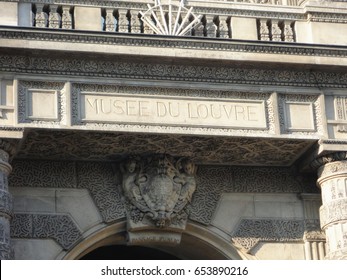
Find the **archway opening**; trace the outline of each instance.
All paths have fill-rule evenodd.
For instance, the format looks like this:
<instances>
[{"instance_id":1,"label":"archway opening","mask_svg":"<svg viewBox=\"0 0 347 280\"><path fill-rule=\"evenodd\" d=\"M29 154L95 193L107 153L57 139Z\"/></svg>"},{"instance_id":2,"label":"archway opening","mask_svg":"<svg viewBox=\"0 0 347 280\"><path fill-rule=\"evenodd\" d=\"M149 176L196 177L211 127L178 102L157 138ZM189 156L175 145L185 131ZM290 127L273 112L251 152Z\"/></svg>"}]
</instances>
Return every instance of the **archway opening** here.
<instances>
[{"instance_id":1,"label":"archway opening","mask_svg":"<svg viewBox=\"0 0 347 280\"><path fill-rule=\"evenodd\" d=\"M178 246L166 246L151 244L139 246L131 246L127 245L127 239L126 222L124 220L103 228L99 228L78 244L71 250L64 255L59 257L64 259L115 260L121 259L124 260L135 260L146 259L144 260L158 259L175 260L180 259L184 260L188 259L193 260L214 260L233 259L237 260L249 258L231 244L232 243L204 226L189 222L184 233L183 231L181 242Z\"/></svg>"},{"instance_id":2,"label":"archway opening","mask_svg":"<svg viewBox=\"0 0 347 280\"><path fill-rule=\"evenodd\" d=\"M96 249L88 253L81 258L81 260L159 260L157 259L164 260L178 260L179 258L167 252L162 251L157 249L141 246L112 245L110 246L103 246Z\"/></svg>"}]
</instances>

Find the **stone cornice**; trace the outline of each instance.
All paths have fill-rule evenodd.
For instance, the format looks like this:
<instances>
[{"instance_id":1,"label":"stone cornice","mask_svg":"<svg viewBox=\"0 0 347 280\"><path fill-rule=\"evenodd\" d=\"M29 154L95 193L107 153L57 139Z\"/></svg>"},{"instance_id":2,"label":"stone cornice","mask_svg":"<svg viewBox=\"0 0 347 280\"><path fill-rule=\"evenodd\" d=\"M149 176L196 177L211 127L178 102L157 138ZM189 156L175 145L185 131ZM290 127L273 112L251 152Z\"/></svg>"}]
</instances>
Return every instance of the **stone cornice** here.
<instances>
[{"instance_id":1,"label":"stone cornice","mask_svg":"<svg viewBox=\"0 0 347 280\"><path fill-rule=\"evenodd\" d=\"M46 75L81 77L103 77L109 79L111 78L173 81L202 82L228 84L233 84L289 86L322 87L334 87L347 88L346 84L347 74L341 73L334 73L333 78L331 73L325 72L302 71L292 70L260 69L252 69L233 67L207 66L190 66L177 64L173 65L161 63L148 63L126 62L118 61L114 58L108 62L106 57L99 59L85 59L78 57L52 58L45 56L9 55L0 55L0 71L7 73L23 74Z\"/></svg>"},{"instance_id":2,"label":"stone cornice","mask_svg":"<svg viewBox=\"0 0 347 280\"><path fill-rule=\"evenodd\" d=\"M203 38L195 37L174 37L155 35L139 35L123 33L94 32L78 31L65 31L50 29L11 27L0 26L0 39L18 39L22 40L71 42L72 43L107 44L112 45L127 46L152 47L170 49L174 48L187 49L226 51L249 53L258 53L282 55L290 55L311 56L347 58L347 47L343 46L314 45L293 43L275 42L249 41L239 40Z\"/></svg>"}]
</instances>

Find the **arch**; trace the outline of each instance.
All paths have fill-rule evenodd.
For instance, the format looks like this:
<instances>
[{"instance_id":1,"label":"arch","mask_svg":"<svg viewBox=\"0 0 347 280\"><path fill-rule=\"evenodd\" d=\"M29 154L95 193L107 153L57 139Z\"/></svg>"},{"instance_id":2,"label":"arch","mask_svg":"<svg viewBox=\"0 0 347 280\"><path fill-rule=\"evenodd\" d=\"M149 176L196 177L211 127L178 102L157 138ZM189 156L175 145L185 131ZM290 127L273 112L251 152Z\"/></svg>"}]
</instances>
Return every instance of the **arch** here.
<instances>
[{"instance_id":1,"label":"arch","mask_svg":"<svg viewBox=\"0 0 347 280\"><path fill-rule=\"evenodd\" d=\"M181 259L232 259L236 260L249 259L246 255L232 245L232 243L205 227L193 222L188 222L185 232L182 235L182 239L181 244L175 247L166 247L149 245L148 247L158 249L173 255ZM117 245L126 245L126 220L122 220L110 225L106 226L102 228L96 229L69 251L63 255L58 256L59 259L70 260L79 259L90 252L102 246Z\"/></svg>"}]
</instances>

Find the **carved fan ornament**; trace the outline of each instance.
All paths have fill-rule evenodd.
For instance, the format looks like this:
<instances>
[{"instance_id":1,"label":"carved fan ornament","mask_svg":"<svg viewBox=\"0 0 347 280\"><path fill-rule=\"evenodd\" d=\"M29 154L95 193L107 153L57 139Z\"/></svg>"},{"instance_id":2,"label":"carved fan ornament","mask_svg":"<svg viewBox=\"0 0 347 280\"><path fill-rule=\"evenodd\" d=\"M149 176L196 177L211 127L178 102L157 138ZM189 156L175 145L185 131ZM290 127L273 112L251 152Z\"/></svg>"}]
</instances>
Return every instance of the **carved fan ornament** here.
<instances>
[{"instance_id":1,"label":"carved fan ornament","mask_svg":"<svg viewBox=\"0 0 347 280\"><path fill-rule=\"evenodd\" d=\"M193 194L196 188L195 176L196 168L192 161L184 158L176 160L168 155L156 155L146 158L129 158L119 166L122 173L122 186L124 195L126 199L127 211L127 223L129 243L133 244L148 243L166 243L172 245L180 243L181 233L185 228L188 216L185 210L186 205L190 202Z\"/></svg>"},{"instance_id":2,"label":"carved fan ornament","mask_svg":"<svg viewBox=\"0 0 347 280\"><path fill-rule=\"evenodd\" d=\"M184 5L184 0L181 0L177 6L177 4L173 4L171 0L168 1L168 4L161 4L161 0L155 0L155 6L148 5L149 9L145 12L140 12L142 21L152 29L155 34L166 35L179 36L183 36L187 34L190 30L200 23L201 15L197 16L192 12L193 8L187 9Z\"/></svg>"}]
</instances>

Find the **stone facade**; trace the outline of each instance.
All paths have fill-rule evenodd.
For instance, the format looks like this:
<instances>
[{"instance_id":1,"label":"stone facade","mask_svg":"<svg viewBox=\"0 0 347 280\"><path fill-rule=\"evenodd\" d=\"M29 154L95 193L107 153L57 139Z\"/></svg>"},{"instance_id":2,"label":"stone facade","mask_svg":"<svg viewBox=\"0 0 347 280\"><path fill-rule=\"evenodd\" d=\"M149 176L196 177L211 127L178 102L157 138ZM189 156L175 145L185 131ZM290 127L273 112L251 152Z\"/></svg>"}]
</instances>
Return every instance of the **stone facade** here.
<instances>
[{"instance_id":1,"label":"stone facade","mask_svg":"<svg viewBox=\"0 0 347 280\"><path fill-rule=\"evenodd\" d=\"M214 1L213 6L207 1L154 1L148 0L122 1L93 1L7 0L0 3L0 259L79 259L96 248L113 244L144 245L164 250L184 259L346 259L347 117L347 4L340 1Z\"/></svg>"}]
</instances>

